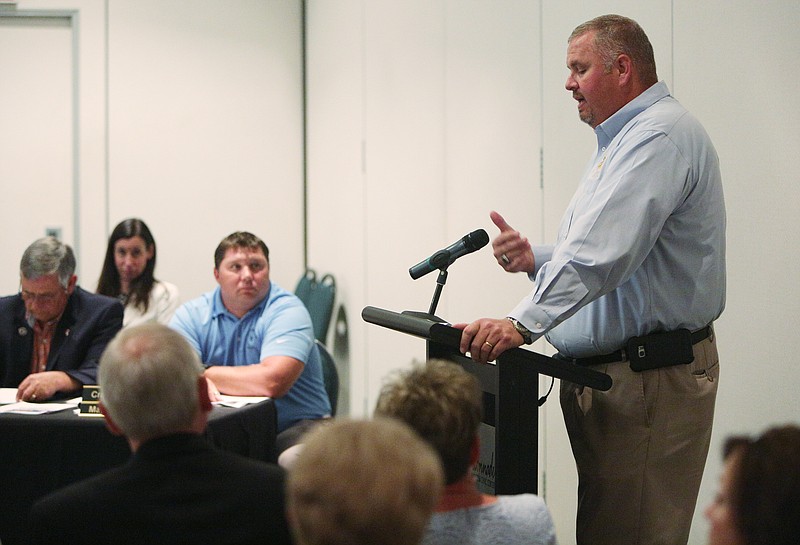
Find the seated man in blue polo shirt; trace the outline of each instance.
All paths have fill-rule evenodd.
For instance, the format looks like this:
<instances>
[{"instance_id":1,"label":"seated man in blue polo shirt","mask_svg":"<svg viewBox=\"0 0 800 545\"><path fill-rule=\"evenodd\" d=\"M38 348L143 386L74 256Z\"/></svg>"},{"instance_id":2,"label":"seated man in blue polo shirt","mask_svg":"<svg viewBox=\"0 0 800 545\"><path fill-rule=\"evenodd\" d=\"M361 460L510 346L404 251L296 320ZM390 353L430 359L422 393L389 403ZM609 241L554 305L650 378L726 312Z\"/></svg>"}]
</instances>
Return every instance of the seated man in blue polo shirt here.
<instances>
[{"instance_id":1,"label":"seated man in blue polo shirt","mask_svg":"<svg viewBox=\"0 0 800 545\"><path fill-rule=\"evenodd\" d=\"M324 386L320 356L314 341L313 326L307 310L297 297L269 280L269 250L262 240L249 232L235 232L221 241L216 250L214 275L219 285L216 289L184 304L176 312L170 325L184 336L199 354L206 367L204 375L210 382L212 401L217 393L241 396L267 396L275 399L278 418L277 453L295 444L304 431L314 423L330 415L331 408Z\"/></svg>"}]
</instances>

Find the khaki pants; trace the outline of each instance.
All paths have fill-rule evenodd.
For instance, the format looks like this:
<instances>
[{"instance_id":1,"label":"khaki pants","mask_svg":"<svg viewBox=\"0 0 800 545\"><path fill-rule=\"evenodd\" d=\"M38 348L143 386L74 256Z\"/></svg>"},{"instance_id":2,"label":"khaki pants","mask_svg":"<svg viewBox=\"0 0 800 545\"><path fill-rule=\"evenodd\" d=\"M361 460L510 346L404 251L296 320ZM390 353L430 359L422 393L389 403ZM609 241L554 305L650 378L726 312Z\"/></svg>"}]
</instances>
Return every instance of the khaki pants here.
<instances>
[{"instance_id":1,"label":"khaki pants","mask_svg":"<svg viewBox=\"0 0 800 545\"><path fill-rule=\"evenodd\" d=\"M616 362L592 367L610 375L613 381L612 389L604 392L561 381L561 405L578 471L578 506L576 529L578 545L686 545L709 447L719 372L719 363L714 334L693 346L695 360L687 365L677 365L638 373L631 370L627 362Z\"/></svg>"}]
</instances>

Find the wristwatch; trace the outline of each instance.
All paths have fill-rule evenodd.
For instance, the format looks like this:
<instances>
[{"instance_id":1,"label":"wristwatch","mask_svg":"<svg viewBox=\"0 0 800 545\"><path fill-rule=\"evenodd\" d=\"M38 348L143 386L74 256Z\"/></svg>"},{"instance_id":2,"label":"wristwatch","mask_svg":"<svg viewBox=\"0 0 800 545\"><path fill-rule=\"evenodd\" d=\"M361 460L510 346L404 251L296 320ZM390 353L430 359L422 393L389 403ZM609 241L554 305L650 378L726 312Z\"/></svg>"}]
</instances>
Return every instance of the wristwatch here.
<instances>
[{"instance_id":1,"label":"wristwatch","mask_svg":"<svg viewBox=\"0 0 800 545\"><path fill-rule=\"evenodd\" d=\"M524 343L529 345L533 343L532 332L529 330L517 320L511 316L506 318L512 323L516 330L520 333L523 338Z\"/></svg>"}]
</instances>

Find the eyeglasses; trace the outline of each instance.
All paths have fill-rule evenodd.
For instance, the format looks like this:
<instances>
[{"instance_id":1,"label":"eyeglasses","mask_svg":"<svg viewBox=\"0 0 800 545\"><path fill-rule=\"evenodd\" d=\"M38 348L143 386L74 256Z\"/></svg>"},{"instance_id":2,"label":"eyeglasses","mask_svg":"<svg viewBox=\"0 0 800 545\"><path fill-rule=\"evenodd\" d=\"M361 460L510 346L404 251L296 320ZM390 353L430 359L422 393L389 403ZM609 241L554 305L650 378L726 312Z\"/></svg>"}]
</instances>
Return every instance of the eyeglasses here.
<instances>
[{"instance_id":1,"label":"eyeglasses","mask_svg":"<svg viewBox=\"0 0 800 545\"><path fill-rule=\"evenodd\" d=\"M37 301L41 304L47 304L53 302L62 292L48 293L34 293L24 290L20 289L19 293L23 301L32 303ZM67 289L63 289L63 293L66 293Z\"/></svg>"}]
</instances>

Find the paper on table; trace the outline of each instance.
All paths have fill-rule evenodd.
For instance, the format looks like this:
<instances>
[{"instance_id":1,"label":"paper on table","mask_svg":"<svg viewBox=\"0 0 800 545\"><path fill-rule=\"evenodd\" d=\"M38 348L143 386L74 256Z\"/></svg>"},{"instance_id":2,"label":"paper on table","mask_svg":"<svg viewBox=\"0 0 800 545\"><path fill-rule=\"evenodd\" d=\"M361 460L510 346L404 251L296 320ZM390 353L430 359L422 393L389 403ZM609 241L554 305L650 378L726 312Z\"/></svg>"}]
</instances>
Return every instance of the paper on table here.
<instances>
[{"instance_id":1,"label":"paper on table","mask_svg":"<svg viewBox=\"0 0 800 545\"><path fill-rule=\"evenodd\" d=\"M7 404L0 406L0 413L23 414L35 415L56 412L68 409L73 409L76 405L72 403L39 403L17 402L15 403Z\"/></svg>"},{"instance_id":2,"label":"paper on table","mask_svg":"<svg viewBox=\"0 0 800 545\"><path fill-rule=\"evenodd\" d=\"M3 405L12 403L16 403L16 398L17 388L0 388L0 405Z\"/></svg>"},{"instance_id":3,"label":"paper on table","mask_svg":"<svg viewBox=\"0 0 800 545\"><path fill-rule=\"evenodd\" d=\"M269 399L268 397L254 396L240 396L220 395L221 400L213 402L214 405L218 405L238 408L250 404L258 403Z\"/></svg>"}]
</instances>

